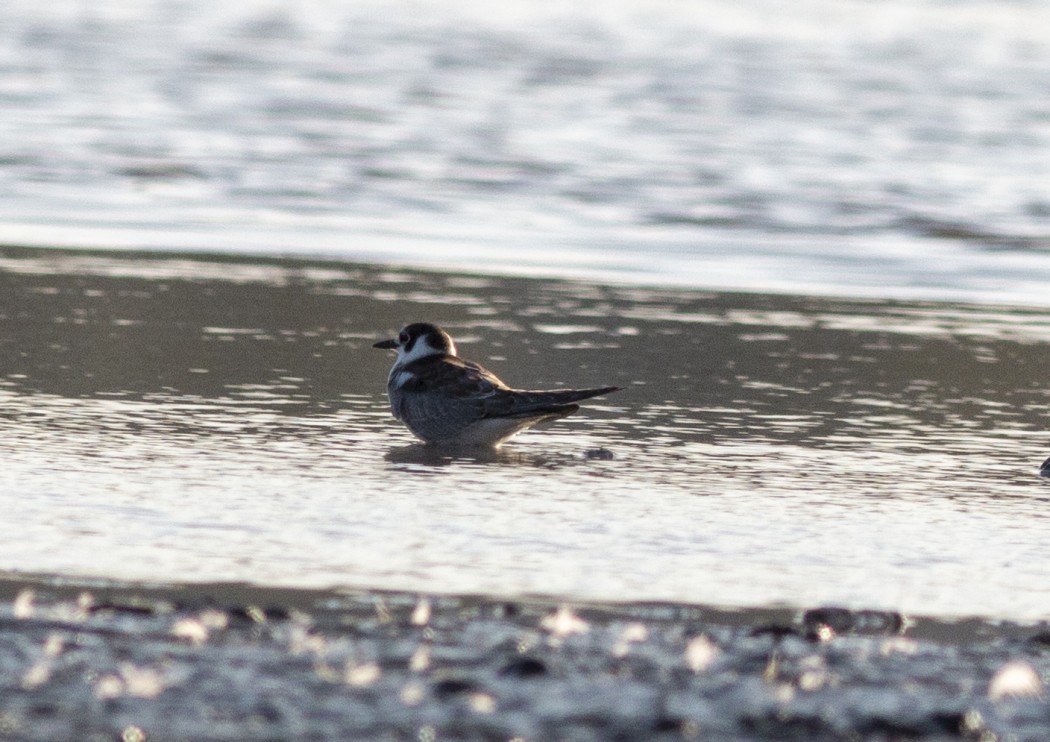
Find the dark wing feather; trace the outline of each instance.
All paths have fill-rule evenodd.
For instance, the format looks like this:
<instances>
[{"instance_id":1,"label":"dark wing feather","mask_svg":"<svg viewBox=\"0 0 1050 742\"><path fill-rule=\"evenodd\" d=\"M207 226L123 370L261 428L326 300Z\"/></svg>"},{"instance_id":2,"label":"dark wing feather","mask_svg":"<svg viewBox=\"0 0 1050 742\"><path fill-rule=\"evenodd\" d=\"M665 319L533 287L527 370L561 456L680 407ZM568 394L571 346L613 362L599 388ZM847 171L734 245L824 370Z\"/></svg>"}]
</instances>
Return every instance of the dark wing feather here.
<instances>
[{"instance_id":1,"label":"dark wing feather","mask_svg":"<svg viewBox=\"0 0 1050 742\"><path fill-rule=\"evenodd\" d=\"M478 400L464 397L453 397L448 395L408 393L400 395L398 402L397 416L418 436L426 440L442 440L455 438L471 425L484 416Z\"/></svg>"},{"instance_id":2,"label":"dark wing feather","mask_svg":"<svg viewBox=\"0 0 1050 742\"><path fill-rule=\"evenodd\" d=\"M562 417L577 410L574 402L618 390L614 387L577 390L567 389L543 391L512 390L496 376L479 365L454 356L436 355L423 358L405 366L403 370L413 375L401 387L396 415L423 438L446 438L456 436L471 424L486 418L521 418Z\"/></svg>"},{"instance_id":3,"label":"dark wing feather","mask_svg":"<svg viewBox=\"0 0 1050 742\"><path fill-rule=\"evenodd\" d=\"M396 413L418 435L426 439L438 439L454 437L470 425L487 416L486 406L492 395L504 393L508 388L498 377L477 364L465 361L456 356L427 356L406 366L403 370L411 373L412 377L402 385Z\"/></svg>"},{"instance_id":4,"label":"dark wing feather","mask_svg":"<svg viewBox=\"0 0 1050 742\"><path fill-rule=\"evenodd\" d=\"M485 401L485 416L490 417L527 417L550 413L570 414L578 408L575 402L619 390L618 386L578 390L569 389L533 391L527 390L501 390L489 396Z\"/></svg>"},{"instance_id":5,"label":"dark wing feather","mask_svg":"<svg viewBox=\"0 0 1050 742\"><path fill-rule=\"evenodd\" d=\"M411 393L434 392L456 396L474 396L509 388L501 380L488 370L475 363L465 361L455 356L441 355L435 355L422 358L405 366L403 370L411 373L414 377L401 387L402 391Z\"/></svg>"}]
</instances>

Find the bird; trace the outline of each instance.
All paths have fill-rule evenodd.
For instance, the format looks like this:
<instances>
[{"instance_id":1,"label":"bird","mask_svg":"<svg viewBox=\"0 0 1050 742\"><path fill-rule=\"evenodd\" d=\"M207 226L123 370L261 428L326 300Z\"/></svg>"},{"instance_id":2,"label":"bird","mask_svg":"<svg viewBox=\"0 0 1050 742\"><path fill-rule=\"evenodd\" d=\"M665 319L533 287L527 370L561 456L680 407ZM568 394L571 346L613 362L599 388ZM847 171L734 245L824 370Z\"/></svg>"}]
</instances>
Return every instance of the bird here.
<instances>
[{"instance_id":1,"label":"bird","mask_svg":"<svg viewBox=\"0 0 1050 742\"><path fill-rule=\"evenodd\" d=\"M577 411L579 401L621 390L615 386L585 389L529 390L512 389L494 374L480 365L459 357L452 337L438 326L424 321L405 325L395 338L374 343L374 348L396 350L397 356L388 376L388 393L391 411L418 439L433 445L497 448L513 436L535 425L564 417Z\"/></svg>"}]
</instances>

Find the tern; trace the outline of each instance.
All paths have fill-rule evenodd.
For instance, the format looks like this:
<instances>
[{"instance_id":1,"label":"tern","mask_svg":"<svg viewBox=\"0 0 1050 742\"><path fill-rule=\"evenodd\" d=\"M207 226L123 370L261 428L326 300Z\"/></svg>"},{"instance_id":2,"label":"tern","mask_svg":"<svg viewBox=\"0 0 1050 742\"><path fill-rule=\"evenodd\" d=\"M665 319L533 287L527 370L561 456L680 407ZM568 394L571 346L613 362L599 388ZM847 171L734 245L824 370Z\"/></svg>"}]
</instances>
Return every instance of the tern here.
<instances>
[{"instance_id":1,"label":"tern","mask_svg":"<svg viewBox=\"0 0 1050 742\"><path fill-rule=\"evenodd\" d=\"M535 425L570 415L579 409L579 401L621 390L614 386L586 389L532 390L512 389L494 374L478 364L460 358L450 334L433 324L419 322L404 326L395 338L374 343L375 348L397 350L397 357L388 375L388 395L393 416L404 423L414 435L429 444L461 446L497 447L513 436Z\"/></svg>"}]
</instances>

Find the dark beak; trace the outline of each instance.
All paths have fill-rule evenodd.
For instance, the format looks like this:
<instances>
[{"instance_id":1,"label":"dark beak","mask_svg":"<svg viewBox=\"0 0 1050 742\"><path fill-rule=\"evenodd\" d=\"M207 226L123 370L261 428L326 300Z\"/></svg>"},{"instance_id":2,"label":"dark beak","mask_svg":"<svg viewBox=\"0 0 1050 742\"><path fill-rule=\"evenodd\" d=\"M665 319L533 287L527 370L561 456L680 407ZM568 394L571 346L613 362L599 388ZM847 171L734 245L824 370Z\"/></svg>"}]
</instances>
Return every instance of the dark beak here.
<instances>
[{"instance_id":1,"label":"dark beak","mask_svg":"<svg viewBox=\"0 0 1050 742\"><path fill-rule=\"evenodd\" d=\"M396 339L389 339L374 343L373 347L381 349L395 349L398 347L398 343Z\"/></svg>"}]
</instances>

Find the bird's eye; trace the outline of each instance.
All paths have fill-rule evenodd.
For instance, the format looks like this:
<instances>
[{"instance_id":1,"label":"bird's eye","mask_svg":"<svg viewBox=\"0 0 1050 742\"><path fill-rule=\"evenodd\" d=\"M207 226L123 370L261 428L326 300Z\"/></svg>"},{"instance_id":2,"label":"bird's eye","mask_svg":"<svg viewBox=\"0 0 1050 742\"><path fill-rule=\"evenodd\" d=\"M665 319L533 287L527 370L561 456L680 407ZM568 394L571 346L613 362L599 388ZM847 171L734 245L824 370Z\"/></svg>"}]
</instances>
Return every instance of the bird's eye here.
<instances>
[{"instance_id":1,"label":"bird's eye","mask_svg":"<svg viewBox=\"0 0 1050 742\"><path fill-rule=\"evenodd\" d=\"M408 343L409 337L407 333L401 332L398 337L398 342L403 345Z\"/></svg>"}]
</instances>

